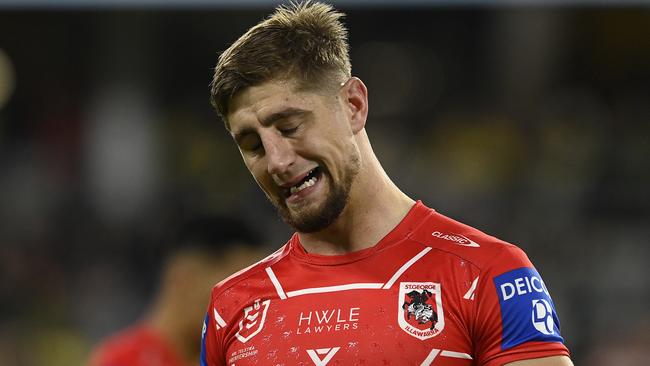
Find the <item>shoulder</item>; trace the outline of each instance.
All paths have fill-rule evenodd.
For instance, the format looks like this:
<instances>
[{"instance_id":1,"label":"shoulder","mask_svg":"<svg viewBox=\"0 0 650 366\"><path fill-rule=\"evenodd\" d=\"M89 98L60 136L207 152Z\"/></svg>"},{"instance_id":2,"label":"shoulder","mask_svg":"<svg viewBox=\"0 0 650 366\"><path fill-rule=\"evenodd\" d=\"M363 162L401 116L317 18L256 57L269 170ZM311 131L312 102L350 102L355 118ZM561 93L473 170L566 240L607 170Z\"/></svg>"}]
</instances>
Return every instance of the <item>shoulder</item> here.
<instances>
[{"instance_id":1,"label":"shoulder","mask_svg":"<svg viewBox=\"0 0 650 366\"><path fill-rule=\"evenodd\" d=\"M206 318L206 327L215 327L216 330L233 327L237 315L250 304L256 303L259 299L272 292L275 293L267 272L271 265L278 263L288 256L290 248L289 242L272 254L248 267L237 272L216 284L212 290ZM223 335L223 331L215 333Z\"/></svg>"},{"instance_id":2,"label":"shoulder","mask_svg":"<svg viewBox=\"0 0 650 366\"><path fill-rule=\"evenodd\" d=\"M455 220L435 211L431 210L429 214L416 229L411 232L409 239L449 255L458 257L471 263L482 270L496 262L529 263L528 259L524 251L515 245L483 232L475 228Z\"/></svg>"},{"instance_id":3,"label":"shoulder","mask_svg":"<svg viewBox=\"0 0 650 366\"><path fill-rule=\"evenodd\" d=\"M280 261L289 254L289 244L287 243L279 249L261 260L229 276L215 285L212 290L211 297L213 301L227 291L244 283L258 277L262 277L267 278L266 268Z\"/></svg>"}]
</instances>

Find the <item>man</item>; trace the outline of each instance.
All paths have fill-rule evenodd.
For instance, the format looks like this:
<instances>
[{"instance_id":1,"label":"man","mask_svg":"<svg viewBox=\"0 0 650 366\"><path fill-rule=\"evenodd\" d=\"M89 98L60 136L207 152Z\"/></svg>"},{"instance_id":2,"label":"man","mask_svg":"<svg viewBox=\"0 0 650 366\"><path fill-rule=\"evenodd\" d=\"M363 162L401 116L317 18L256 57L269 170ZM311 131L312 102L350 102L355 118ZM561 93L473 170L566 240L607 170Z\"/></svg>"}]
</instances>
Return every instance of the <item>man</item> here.
<instances>
[{"instance_id":1,"label":"man","mask_svg":"<svg viewBox=\"0 0 650 366\"><path fill-rule=\"evenodd\" d=\"M253 245L257 243L255 235L240 220L210 215L206 215L193 218L184 223L177 237L172 244L173 248L169 254L161 274L160 285L151 308L140 322L112 336L97 346L90 358L89 366L187 366L196 364L199 357L200 334L197 329L201 323L203 310L213 284L242 266L249 264L260 258Z\"/></svg>"},{"instance_id":2,"label":"man","mask_svg":"<svg viewBox=\"0 0 650 366\"><path fill-rule=\"evenodd\" d=\"M539 274L520 249L442 215L403 194L387 176L374 154L365 131L368 106L366 85L350 73L346 30L340 22L342 15L323 3L308 2L279 7L272 16L253 27L220 56L212 84L212 101L235 141L250 172L286 223L297 231L286 244L272 255L215 286L205 320L201 359L203 365L505 365L552 366L571 365L551 299Z\"/></svg>"}]
</instances>

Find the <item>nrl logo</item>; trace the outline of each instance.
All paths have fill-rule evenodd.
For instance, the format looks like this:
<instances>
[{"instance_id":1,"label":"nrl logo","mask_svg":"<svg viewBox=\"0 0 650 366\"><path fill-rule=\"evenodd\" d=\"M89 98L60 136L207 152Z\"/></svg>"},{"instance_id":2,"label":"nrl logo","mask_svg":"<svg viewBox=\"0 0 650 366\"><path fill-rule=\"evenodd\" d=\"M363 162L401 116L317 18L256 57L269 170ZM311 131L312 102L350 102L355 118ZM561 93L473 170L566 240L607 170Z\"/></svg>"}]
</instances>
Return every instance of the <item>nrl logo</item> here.
<instances>
[{"instance_id":1,"label":"nrl logo","mask_svg":"<svg viewBox=\"0 0 650 366\"><path fill-rule=\"evenodd\" d=\"M425 282L401 282L400 287L398 301L398 323L403 330L414 337L423 340L436 336L444 329L444 315L442 306L441 291L441 286L439 283Z\"/></svg>"},{"instance_id":2,"label":"nrl logo","mask_svg":"<svg viewBox=\"0 0 650 366\"><path fill-rule=\"evenodd\" d=\"M270 300L266 300L260 303L260 299L255 301L254 305L244 308L244 315L242 319L239 323L239 329L235 336L243 343L245 343L261 331L263 327L270 302Z\"/></svg>"}]
</instances>

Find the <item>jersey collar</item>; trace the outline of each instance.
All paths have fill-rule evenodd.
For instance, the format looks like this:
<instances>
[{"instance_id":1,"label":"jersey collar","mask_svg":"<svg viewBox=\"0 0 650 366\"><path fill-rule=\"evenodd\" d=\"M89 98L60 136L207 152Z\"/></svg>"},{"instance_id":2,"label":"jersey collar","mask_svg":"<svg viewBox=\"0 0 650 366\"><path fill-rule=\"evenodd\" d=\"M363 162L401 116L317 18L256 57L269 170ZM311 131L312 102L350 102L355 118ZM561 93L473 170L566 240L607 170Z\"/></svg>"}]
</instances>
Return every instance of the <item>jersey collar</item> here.
<instances>
[{"instance_id":1,"label":"jersey collar","mask_svg":"<svg viewBox=\"0 0 650 366\"><path fill-rule=\"evenodd\" d=\"M354 252L341 255L323 255L307 253L304 247L301 243L298 233L294 233L289 242L291 256L301 261L319 265L340 265L358 261L370 256L375 253L393 245L407 238L414 229L418 227L425 218L434 211L426 206L419 200L412 207L407 214L396 227L395 227L383 238L373 246L365 249Z\"/></svg>"}]
</instances>

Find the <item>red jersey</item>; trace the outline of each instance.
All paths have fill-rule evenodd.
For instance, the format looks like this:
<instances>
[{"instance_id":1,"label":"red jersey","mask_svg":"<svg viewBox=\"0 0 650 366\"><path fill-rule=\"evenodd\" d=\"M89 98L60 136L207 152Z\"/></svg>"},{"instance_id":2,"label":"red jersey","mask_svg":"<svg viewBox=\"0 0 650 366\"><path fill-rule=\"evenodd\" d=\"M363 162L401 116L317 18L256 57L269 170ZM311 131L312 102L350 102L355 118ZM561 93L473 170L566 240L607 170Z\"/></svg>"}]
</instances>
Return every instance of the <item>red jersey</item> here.
<instances>
[{"instance_id":1,"label":"red jersey","mask_svg":"<svg viewBox=\"0 0 650 366\"><path fill-rule=\"evenodd\" d=\"M145 325L138 325L125 330L111 337L97 347L91 356L89 366L186 366L169 343L165 340L153 329Z\"/></svg>"},{"instance_id":2,"label":"red jersey","mask_svg":"<svg viewBox=\"0 0 650 366\"><path fill-rule=\"evenodd\" d=\"M540 276L522 250L440 214L418 202L397 227L373 247L345 255L326 256L306 253L296 234L280 250L265 259L217 284L213 290L204 325L201 358L202 366L293 365L317 366L332 365L479 365L494 366L518 360L568 354L559 331L559 323L550 295Z\"/></svg>"}]
</instances>

